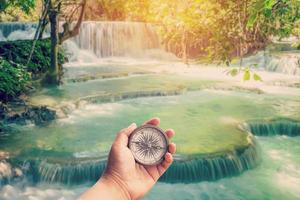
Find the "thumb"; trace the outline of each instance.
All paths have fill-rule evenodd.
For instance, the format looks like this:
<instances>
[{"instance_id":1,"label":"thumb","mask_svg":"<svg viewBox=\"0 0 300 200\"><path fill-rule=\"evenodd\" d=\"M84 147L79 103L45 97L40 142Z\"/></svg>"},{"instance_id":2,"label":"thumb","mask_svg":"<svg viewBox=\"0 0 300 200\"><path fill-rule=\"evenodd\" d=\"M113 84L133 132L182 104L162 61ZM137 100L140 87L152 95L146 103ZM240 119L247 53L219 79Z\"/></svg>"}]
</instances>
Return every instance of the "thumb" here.
<instances>
[{"instance_id":1,"label":"thumb","mask_svg":"<svg viewBox=\"0 0 300 200\"><path fill-rule=\"evenodd\" d=\"M134 123L133 123L128 127L126 128L121 130L117 136L114 143L117 145L126 146L127 148L128 143L128 139L130 135L137 127L138 126Z\"/></svg>"}]
</instances>

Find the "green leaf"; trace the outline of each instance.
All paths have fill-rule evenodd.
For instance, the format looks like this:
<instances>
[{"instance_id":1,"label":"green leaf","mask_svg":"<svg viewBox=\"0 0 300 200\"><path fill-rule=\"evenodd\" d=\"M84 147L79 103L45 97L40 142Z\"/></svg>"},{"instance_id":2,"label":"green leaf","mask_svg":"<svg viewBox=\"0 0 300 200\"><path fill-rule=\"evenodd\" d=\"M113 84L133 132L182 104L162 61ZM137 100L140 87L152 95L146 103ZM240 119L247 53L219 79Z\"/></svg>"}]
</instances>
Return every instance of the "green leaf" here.
<instances>
[{"instance_id":1,"label":"green leaf","mask_svg":"<svg viewBox=\"0 0 300 200\"><path fill-rule=\"evenodd\" d=\"M231 77L232 76L236 76L238 74L238 70L236 69L232 69L230 72Z\"/></svg>"},{"instance_id":2,"label":"green leaf","mask_svg":"<svg viewBox=\"0 0 300 200\"><path fill-rule=\"evenodd\" d=\"M272 9L272 7L273 7L276 2L277 4L277 0L266 0L265 3L264 8L267 9Z\"/></svg>"},{"instance_id":3,"label":"green leaf","mask_svg":"<svg viewBox=\"0 0 300 200\"><path fill-rule=\"evenodd\" d=\"M253 79L256 81L262 81L261 77L257 74L255 72L253 75Z\"/></svg>"},{"instance_id":4,"label":"green leaf","mask_svg":"<svg viewBox=\"0 0 300 200\"><path fill-rule=\"evenodd\" d=\"M257 13L253 13L255 14L252 14L249 18L247 22L247 25L245 25L249 28L252 28L257 19Z\"/></svg>"},{"instance_id":5,"label":"green leaf","mask_svg":"<svg viewBox=\"0 0 300 200\"><path fill-rule=\"evenodd\" d=\"M244 73L243 80L246 81L250 80L250 71L248 70L247 69Z\"/></svg>"}]
</instances>

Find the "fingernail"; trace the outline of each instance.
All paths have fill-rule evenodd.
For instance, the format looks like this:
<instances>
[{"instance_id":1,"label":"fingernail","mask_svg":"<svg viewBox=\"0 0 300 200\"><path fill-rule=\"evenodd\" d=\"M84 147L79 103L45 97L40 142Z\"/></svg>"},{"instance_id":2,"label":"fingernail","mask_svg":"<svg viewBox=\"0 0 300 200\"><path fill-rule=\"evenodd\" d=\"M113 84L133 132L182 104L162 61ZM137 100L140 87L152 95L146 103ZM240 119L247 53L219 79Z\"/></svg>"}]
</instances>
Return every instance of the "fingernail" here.
<instances>
[{"instance_id":1,"label":"fingernail","mask_svg":"<svg viewBox=\"0 0 300 200\"><path fill-rule=\"evenodd\" d=\"M128 128L132 128L137 126L136 123L132 123L129 127L128 125Z\"/></svg>"}]
</instances>

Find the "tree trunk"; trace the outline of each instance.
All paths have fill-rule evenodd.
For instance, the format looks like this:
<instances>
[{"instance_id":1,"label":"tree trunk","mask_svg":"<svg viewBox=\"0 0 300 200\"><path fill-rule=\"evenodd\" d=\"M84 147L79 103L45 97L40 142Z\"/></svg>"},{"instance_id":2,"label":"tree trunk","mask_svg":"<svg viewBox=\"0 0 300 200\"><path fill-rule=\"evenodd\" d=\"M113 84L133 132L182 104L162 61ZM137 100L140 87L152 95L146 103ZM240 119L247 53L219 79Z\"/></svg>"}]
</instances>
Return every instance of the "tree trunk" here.
<instances>
[{"instance_id":1,"label":"tree trunk","mask_svg":"<svg viewBox=\"0 0 300 200\"><path fill-rule=\"evenodd\" d=\"M45 28L45 21L47 16L48 8L50 4L50 0L46 0L45 2L45 6L44 7L41 15L39 21L38 26L35 33L34 38L33 44L31 49L30 54L28 58L26 66L28 67L29 64L31 60L35 47L37 40L42 38L42 35ZM42 34L41 32L42 30Z\"/></svg>"},{"instance_id":2,"label":"tree trunk","mask_svg":"<svg viewBox=\"0 0 300 200\"><path fill-rule=\"evenodd\" d=\"M43 37L43 35L45 31L46 25L47 27L48 21L46 17L44 20L43 18L43 20L39 34L38 39L42 39Z\"/></svg>"},{"instance_id":3,"label":"tree trunk","mask_svg":"<svg viewBox=\"0 0 300 200\"><path fill-rule=\"evenodd\" d=\"M58 56L58 12L56 9L50 9L49 14L50 27L51 43L51 56L50 54L51 59L49 72L46 78L46 83L51 84L58 84L59 82L59 75Z\"/></svg>"},{"instance_id":4,"label":"tree trunk","mask_svg":"<svg viewBox=\"0 0 300 200\"><path fill-rule=\"evenodd\" d=\"M188 66L189 66L188 60L187 49L187 34L185 29L183 29L183 33L182 35L181 42L182 58L183 62Z\"/></svg>"}]
</instances>

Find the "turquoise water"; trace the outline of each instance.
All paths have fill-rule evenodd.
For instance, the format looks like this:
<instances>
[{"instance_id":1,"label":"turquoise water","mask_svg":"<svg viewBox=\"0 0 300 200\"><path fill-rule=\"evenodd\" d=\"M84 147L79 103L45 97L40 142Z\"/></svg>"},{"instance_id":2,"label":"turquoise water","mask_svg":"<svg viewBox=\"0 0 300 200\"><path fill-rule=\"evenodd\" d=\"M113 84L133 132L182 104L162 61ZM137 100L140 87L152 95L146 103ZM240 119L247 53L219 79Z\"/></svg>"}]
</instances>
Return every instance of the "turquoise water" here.
<instances>
[{"instance_id":1,"label":"turquoise water","mask_svg":"<svg viewBox=\"0 0 300 200\"><path fill-rule=\"evenodd\" d=\"M12 165L17 161L25 164L38 160L43 163L36 167L44 168L42 182L25 179L2 185L0 199L73 199L93 183L88 181L60 183L60 179L53 178L52 170L57 170L65 166L70 166L74 162L79 163L80 169L86 170L79 162L91 163L92 168L94 160L105 159L116 134L119 130L133 122L141 124L152 116L160 116L162 129L173 128L176 132L176 136L173 140L177 145L178 149L176 159L186 156L190 159L214 155L223 156L233 156L237 152L248 148L250 144L247 132L239 127L246 122L264 122L283 118L289 120L284 126L288 126L290 121L300 121L300 99L298 94L289 95L257 92L260 88L248 88L234 87L225 80L214 80L202 78L193 75L164 72L154 72L144 67L117 67L109 65L95 69L102 75L91 77L93 73L93 67L81 68L77 71L71 67L65 76L65 84L58 87L40 90L33 94L29 101L38 105L48 105L66 114L47 126L39 127L33 125L23 126L12 126L12 131L1 138L0 147L1 151L8 153L13 161ZM271 137L258 137L257 141L261 149L262 162L255 168L238 175L214 181L184 184L179 182L172 184L160 182L154 188L144 199L254 199L285 199L292 200L300 197L297 187L300 183L299 137L275 136ZM77 81L67 81L82 75L86 78ZM115 77L105 76L113 71ZM95 180L93 177L86 180ZM141 68L146 70L141 73ZM22 171L26 172L23 165Z\"/></svg>"},{"instance_id":2,"label":"turquoise water","mask_svg":"<svg viewBox=\"0 0 300 200\"><path fill-rule=\"evenodd\" d=\"M54 154L61 153L61 156L71 157L75 157L81 154L90 154L91 157L107 153L115 136L118 131L132 122L140 124L152 116L159 116L161 119L161 128L172 128L178 133L174 139L178 146L178 153L191 155L229 151L241 146L247 146L246 136L248 136L238 129L238 125L246 121L256 119L256 120L274 118L283 116L279 107L280 104L296 103L298 99L283 97L275 97L272 95L249 94L229 91L200 91L198 92L189 92L182 95L174 96L140 98L118 101L112 103L92 104L87 104L71 112L67 118L60 119L46 127L37 127L33 126L19 127L15 133L7 136L5 143L1 143L1 149L11 152L14 155L33 157ZM288 117L298 119L300 114L290 112Z\"/></svg>"},{"instance_id":3,"label":"turquoise water","mask_svg":"<svg viewBox=\"0 0 300 200\"><path fill-rule=\"evenodd\" d=\"M277 136L271 138L263 137L259 137L258 140L262 147L263 160L260 166L253 170L248 171L237 177L223 179L215 182L206 182L195 184L167 184L159 183L151 192L146 199L157 199L158 195L162 199L197 199L201 200L212 199L245 199L249 200L256 199L269 199L278 200L282 199L295 200L300 198L300 193L299 189L300 181L300 149L299 145L300 137L290 138L283 136Z\"/></svg>"}]
</instances>

